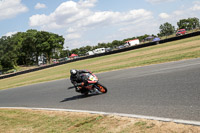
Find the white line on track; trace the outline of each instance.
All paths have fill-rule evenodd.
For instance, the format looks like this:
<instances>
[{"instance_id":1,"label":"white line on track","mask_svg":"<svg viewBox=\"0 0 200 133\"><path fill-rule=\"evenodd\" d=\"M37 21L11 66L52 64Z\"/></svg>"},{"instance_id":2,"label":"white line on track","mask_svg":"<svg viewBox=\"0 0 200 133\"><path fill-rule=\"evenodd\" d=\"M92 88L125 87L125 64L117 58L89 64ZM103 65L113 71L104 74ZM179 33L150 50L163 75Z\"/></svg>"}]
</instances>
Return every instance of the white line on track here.
<instances>
[{"instance_id":1,"label":"white line on track","mask_svg":"<svg viewBox=\"0 0 200 133\"><path fill-rule=\"evenodd\" d=\"M158 117L150 116L138 115L132 114L116 113L100 112L96 111L80 110L64 109L48 108L40 108L24 107L0 107L0 109L27 109L38 110L55 111L63 111L68 112L85 113L95 114L106 115L114 115L124 117L134 118L143 119L154 120L168 122L173 122L182 124L193 125L200 126L200 121L194 121L186 120L176 119L168 118Z\"/></svg>"}]
</instances>

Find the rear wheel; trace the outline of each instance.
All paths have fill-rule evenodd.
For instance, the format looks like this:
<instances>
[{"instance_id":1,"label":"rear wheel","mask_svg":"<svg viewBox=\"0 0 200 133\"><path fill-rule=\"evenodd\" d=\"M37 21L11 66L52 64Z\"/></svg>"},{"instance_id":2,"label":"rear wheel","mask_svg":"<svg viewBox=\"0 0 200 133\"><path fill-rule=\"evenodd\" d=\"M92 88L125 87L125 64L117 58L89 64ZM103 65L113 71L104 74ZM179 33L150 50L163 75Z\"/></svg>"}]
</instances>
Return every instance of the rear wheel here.
<instances>
[{"instance_id":1,"label":"rear wheel","mask_svg":"<svg viewBox=\"0 0 200 133\"><path fill-rule=\"evenodd\" d=\"M100 91L102 93L107 93L107 88L106 87L99 83L97 83L97 86L96 84L98 91Z\"/></svg>"},{"instance_id":2,"label":"rear wheel","mask_svg":"<svg viewBox=\"0 0 200 133\"><path fill-rule=\"evenodd\" d=\"M86 95L88 95L89 91L85 88L82 88L81 90L81 94Z\"/></svg>"},{"instance_id":3,"label":"rear wheel","mask_svg":"<svg viewBox=\"0 0 200 133\"><path fill-rule=\"evenodd\" d=\"M88 95L88 92L83 92L85 93L80 93L86 96Z\"/></svg>"}]
</instances>

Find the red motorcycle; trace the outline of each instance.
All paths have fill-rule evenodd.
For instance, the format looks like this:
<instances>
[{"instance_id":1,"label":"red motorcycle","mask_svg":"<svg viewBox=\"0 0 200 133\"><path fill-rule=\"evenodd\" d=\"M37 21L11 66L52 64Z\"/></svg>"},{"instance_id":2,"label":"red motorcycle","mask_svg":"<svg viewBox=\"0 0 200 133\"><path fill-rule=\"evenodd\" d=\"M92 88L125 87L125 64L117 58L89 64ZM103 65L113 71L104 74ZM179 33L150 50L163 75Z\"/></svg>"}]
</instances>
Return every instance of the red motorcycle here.
<instances>
[{"instance_id":1,"label":"red motorcycle","mask_svg":"<svg viewBox=\"0 0 200 133\"><path fill-rule=\"evenodd\" d=\"M88 80L86 81L88 82L87 85L84 85L78 84L78 86L70 87L67 89L71 89L75 87L78 87L78 90L80 90L80 94L81 93L85 95L88 95L90 93L95 94L93 93L99 94L103 93L107 93L107 88L103 85L99 83L99 80L96 75L90 72L88 73L83 73L80 75L82 79Z\"/></svg>"}]
</instances>

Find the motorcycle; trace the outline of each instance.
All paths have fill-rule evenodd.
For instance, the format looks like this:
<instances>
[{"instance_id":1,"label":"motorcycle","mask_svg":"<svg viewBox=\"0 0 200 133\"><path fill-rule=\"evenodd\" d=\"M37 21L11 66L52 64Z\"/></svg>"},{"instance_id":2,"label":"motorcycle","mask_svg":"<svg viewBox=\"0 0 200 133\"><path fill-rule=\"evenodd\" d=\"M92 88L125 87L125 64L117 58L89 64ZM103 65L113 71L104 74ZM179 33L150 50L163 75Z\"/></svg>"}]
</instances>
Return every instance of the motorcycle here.
<instances>
[{"instance_id":1,"label":"motorcycle","mask_svg":"<svg viewBox=\"0 0 200 133\"><path fill-rule=\"evenodd\" d=\"M86 95L90 94L89 93L93 94L96 93L96 94L107 93L107 88L103 85L100 83L99 84L99 80L96 75L90 72L88 73L83 73L80 75L82 79L88 80L87 81L87 85L83 85L79 84L76 86L71 87L67 88L70 89L78 87L77 89L80 90L80 93Z\"/></svg>"}]
</instances>

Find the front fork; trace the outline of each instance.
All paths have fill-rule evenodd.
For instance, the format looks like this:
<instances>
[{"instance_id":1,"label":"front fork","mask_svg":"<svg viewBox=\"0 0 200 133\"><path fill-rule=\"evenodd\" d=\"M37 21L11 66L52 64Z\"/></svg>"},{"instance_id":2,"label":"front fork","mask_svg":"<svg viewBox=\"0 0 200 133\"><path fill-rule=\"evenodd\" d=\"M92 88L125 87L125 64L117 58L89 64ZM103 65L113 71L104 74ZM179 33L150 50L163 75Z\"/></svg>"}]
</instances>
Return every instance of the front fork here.
<instances>
[{"instance_id":1,"label":"front fork","mask_svg":"<svg viewBox=\"0 0 200 133\"><path fill-rule=\"evenodd\" d=\"M99 90L101 89L96 85L98 84L95 84L94 87L94 91L97 93L101 93Z\"/></svg>"}]
</instances>

